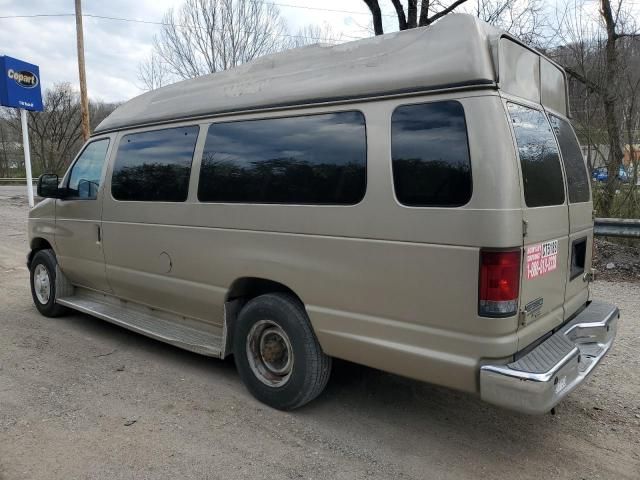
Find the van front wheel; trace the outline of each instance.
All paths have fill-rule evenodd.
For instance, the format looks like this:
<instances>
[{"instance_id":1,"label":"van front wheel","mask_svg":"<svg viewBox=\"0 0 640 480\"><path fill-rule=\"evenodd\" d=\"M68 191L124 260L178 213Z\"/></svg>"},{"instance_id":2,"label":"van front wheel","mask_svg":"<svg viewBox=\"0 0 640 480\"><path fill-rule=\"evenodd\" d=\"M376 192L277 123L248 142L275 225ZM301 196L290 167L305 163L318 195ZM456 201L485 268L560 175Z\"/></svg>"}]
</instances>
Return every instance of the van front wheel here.
<instances>
[{"instance_id":1,"label":"van front wheel","mask_svg":"<svg viewBox=\"0 0 640 480\"><path fill-rule=\"evenodd\" d=\"M67 308L56 303L56 271L57 261L55 255L51 249L45 249L36 252L30 264L30 281L33 300L36 307L41 314L48 317L57 317L62 315L67 312Z\"/></svg>"},{"instance_id":2,"label":"van front wheel","mask_svg":"<svg viewBox=\"0 0 640 480\"><path fill-rule=\"evenodd\" d=\"M240 376L247 387L256 398L269 406L282 410L292 410L309 402L318 396L326 386L331 368L331 358L323 352L316 338L304 308L296 298L288 294L275 293L262 295L253 299L246 304L239 314L234 332L234 357Z\"/></svg>"}]
</instances>

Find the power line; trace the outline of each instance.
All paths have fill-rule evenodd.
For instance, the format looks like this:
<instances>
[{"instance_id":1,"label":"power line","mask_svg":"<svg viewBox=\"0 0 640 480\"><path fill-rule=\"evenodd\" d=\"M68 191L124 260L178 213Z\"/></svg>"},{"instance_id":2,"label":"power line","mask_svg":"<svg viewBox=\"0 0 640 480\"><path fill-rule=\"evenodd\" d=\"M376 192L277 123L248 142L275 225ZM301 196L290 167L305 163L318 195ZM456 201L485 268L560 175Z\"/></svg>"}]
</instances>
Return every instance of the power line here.
<instances>
[{"instance_id":1,"label":"power line","mask_svg":"<svg viewBox=\"0 0 640 480\"><path fill-rule=\"evenodd\" d=\"M290 8L295 8L307 10L324 11L328 12L341 13L351 14L356 15L364 15L369 16L372 14L369 12L361 12L345 10L337 9L330 9L318 7L313 7L297 5L277 3L275 2L261 2L255 1L254 3L270 4L281 7ZM390 17L397 18L397 16L393 14L388 14L382 13L381 16L386 17Z\"/></svg>"},{"instance_id":2,"label":"power line","mask_svg":"<svg viewBox=\"0 0 640 480\"><path fill-rule=\"evenodd\" d=\"M250 0L256 4L272 5L287 8L293 8L305 10L330 12L333 13L342 13L356 15L371 16L370 12L336 9L299 5L284 3ZM68 16L72 14L40 14L36 15L18 15L0 16L0 19L7 18L22 18L45 17L51 17ZM138 23L163 24L160 22L146 21L142 20L124 19L126 21L137 21ZM384 17L397 18L397 15L392 14L380 13ZM83 16L92 16L98 18L103 18L102 16L86 14ZM107 19L112 17L103 17Z\"/></svg>"},{"instance_id":3,"label":"power line","mask_svg":"<svg viewBox=\"0 0 640 480\"><path fill-rule=\"evenodd\" d=\"M41 14L19 15L12 15L0 16L0 19L5 19L26 18L50 17L60 17L75 16L75 14L70 13L66 13L64 14Z\"/></svg>"},{"instance_id":4,"label":"power line","mask_svg":"<svg viewBox=\"0 0 640 480\"><path fill-rule=\"evenodd\" d=\"M82 14L83 17L107 20L155 25L166 26L174 26L174 24L164 22L136 19L89 14ZM58 14L40 14L18 15L12 15L0 16L0 20L7 19L32 18L65 17L75 17L75 14L71 13L62 13ZM302 38L315 41L334 42L340 42L340 39L330 38L315 37L303 35L267 33L267 35L272 36L292 38ZM204 27L175 24L176 27L183 28L200 28L204 29ZM256 32L247 30L243 33L254 33Z\"/></svg>"}]
</instances>

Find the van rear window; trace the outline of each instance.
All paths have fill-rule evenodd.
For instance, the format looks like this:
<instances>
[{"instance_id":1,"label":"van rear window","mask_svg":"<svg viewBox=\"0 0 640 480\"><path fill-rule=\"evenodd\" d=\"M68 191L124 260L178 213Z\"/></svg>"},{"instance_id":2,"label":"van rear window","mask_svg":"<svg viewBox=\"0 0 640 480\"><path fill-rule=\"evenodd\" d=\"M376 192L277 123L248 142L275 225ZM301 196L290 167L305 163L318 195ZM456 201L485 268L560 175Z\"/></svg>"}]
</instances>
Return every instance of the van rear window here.
<instances>
[{"instance_id":1,"label":"van rear window","mask_svg":"<svg viewBox=\"0 0 640 480\"><path fill-rule=\"evenodd\" d=\"M135 133L123 136L119 145L112 175L112 195L116 200L144 201L184 202L187 198L192 159L199 130L197 126L182 127Z\"/></svg>"},{"instance_id":2,"label":"van rear window","mask_svg":"<svg viewBox=\"0 0 640 480\"><path fill-rule=\"evenodd\" d=\"M404 205L413 206L462 206L470 200L472 192L471 168L466 125L463 106L455 100L429 103L401 106L395 109L392 116L392 163L394 187L397 199Z\"/></svg>"},{"instance_id":3,"label":"van rear window","mask_svg":"<svg viewBox=\"0 0 640 480\"><path fill-rule=\"evenodd\" d=\"M203 154L198 190L198 200L205 202L276 203L285 204L338 204L349 205L358 203L364 196L366 188L366 142L365 119L361 112L350 111L326 114L211 124L208 131Z\"/></svg>"},{"instance_id":4,"label":"van rear window","mask_svg":"<svg viewBox=\"0 0 640 480\"><path fill-rule=\"evenodd\" d=\"M544 114L540 111L520 105L509 103L508 109L512 122L521 164L525 202L528 207L535 207L557 205L564 203L564 184L557 144L549 122Z\"/></svg>"},{"instance_id":5,"label":"van rear window","mask_svg":"<svg viewBox=\"0 0 640 480\"><path fill-rule=\"evenodd\" d=\"M589 180L584 159L573 130L571 126L567 121L551 114L550 119L558 140L567 178L568 185L569 199L571 203L586 202L590 201L590 195Z\"/></svg>"}]
</instances>

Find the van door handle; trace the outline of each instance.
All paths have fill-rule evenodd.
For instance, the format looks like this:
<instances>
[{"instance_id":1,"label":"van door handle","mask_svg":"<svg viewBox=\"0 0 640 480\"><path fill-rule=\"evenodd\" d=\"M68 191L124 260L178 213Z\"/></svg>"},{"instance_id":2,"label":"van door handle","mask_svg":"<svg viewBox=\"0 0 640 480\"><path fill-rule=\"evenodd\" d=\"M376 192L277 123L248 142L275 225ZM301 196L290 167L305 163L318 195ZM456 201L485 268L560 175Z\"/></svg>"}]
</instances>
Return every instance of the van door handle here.
<instances>
[{"instance_id":1,"label":"van door handle","mask_svg":"<svg viewBox=\"0 0 640 480\"><path fill-rule=\"evenodd\" d=\"M97 239L96 244L100 245L101 243L102 238L101 233L101 227L100 225L96 225L97 235Z\"/></svg>"}]
</instances>

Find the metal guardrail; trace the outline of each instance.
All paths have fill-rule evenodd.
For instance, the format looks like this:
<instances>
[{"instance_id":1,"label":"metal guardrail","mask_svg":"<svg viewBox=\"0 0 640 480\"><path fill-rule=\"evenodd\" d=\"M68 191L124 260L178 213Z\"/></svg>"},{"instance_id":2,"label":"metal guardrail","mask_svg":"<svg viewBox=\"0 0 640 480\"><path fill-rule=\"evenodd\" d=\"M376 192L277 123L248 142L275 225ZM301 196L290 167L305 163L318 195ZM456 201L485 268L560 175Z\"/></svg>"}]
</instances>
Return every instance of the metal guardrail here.
<instances>
[{"instance_id":1,"label":"metal guardrail","mask_svg":"<svg viewBox=\"0 0 640 480\"><path fill-rule=\"evenodd\" d=\"M26 184L27 179L25 178L0 178L0 185L11 184ZM34 178L32 183L36 184L38 178Z\"/></svg>"},{"instance_id":2,"label":"metal guardrail","mask_svg":"<svg viewBox=\"0 0 640 480\"><path fill-rule=\"evenodd\" d=\"M594 221L594 235L599 236L603 236L629 238L640 238L640 219L629 219L607 218L596 218Z\"/></svg>"}]
</instances>

